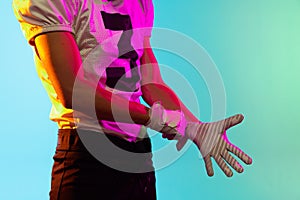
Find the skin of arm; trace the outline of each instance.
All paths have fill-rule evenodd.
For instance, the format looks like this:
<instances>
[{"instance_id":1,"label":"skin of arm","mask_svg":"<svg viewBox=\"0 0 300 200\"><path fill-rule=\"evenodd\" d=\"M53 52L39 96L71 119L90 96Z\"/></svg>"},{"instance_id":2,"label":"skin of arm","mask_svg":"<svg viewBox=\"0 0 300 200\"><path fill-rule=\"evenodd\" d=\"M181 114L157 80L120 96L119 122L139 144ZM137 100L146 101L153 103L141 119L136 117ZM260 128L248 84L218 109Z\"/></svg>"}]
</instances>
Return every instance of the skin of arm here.
<instances>
[{"instance_id":1,"label":"skin of arm","mask_svg":"<svg viewBox=\"0 0 300 200\"><path fill-rule=\"evenodd\" d=\"M142 93L143 93L142 97L146 103L152 106L154 103L159 101L164 108L170 110L179 110L183 112L187 121L194 122L199 122L199 121L180 100L175 93L163 80L161 76L160 69L150 44L150 38L145 36L144 43L144 52L141 61L142 86Z\"/></svg>"},{"instance_id":2,"label":"skin of arm","mask_svg":"<svg viewBox=\"0 0 300 200\"><path fill-rule=\"evenodd\" d=\"M47 72L49 77L60 100L66 108L72 109L72 100L73 88L77 74L82 62L78 47L72 34L68 32L52 32L39 35L35 39L35 46L36 54L43 64L43 66ZM90 109L90 105L86 102L90 102L88 98L92 96L95 98L95 106L96 114L99 120L103 120L114 121L114 117L112 111L111 98L112 100L112 93L98 86L96 90L81 79L77 85L76 83L76 90L82 98L76 101L80 103L76 107L77 111L88 114L86 111ZM114 95L114 109L118 110L118 121L132 123L132 119L137 124L145 125L149 120L149 109L143 105L135 102L129 102L124 98ZM131 119L128 119L128 109L131 116ZM124 107L124 105L129 105L129 108Z\"/></svg>"},{"instance_id":3,"label":"skin of arm","mask_svg":"<svg viewBox=\"0 0 300 200\"><path fill-rule=\"evenodd\" d=\"M79 73L82 61L78 47L72 34L68 32L49 32L51 33L41 34L35 38L35 46L36 53L46 71L61 102L67 108L72 109L72 100L74 85L77 73ZM159 68L151 47L149 38L145 38L144 43L144 53L141 59L142 89L142 96L146 103L150 105L158 101L167 109L172 110L180 110L184 113L187 121L201 123L184 105L175 94L163 81L161 77ZM99 120L103 120L114 121L114 116L112 110L112 93L100 87L94 88L83 80L80 79L76 87L77 91L82 98L78 99L79 105L75 108L79 111L88 115L87 110L91 110L89 104L91 95L95 100L95 110ZM211 161L211 157L213 157L227 176L232 176L232 172L225 163L220 156L225 153L232 152L247 164L251 164L252 159L232 144L228 142L226 134L219 134L216 145L204 158L207 171L209 176L213 176L213 170ZM149 121L149 108L139 103L129 101L119 96L114 95L114 109L118 109L118 121L123 122L132 123L132 121L137 124L146 125ZM237 161L227 156L226 161L230 161L231 165L239 172L244 171ZM193 141L201 151L201 133L197 133L198 137ZM189 137L184 136L178 141L178 146L183 146ZM241 118L239 121L230 124L224 128L229 128L242 120ZM132 119L128 119L128 109ZM208 125L213 126L215 122ZM129 108L125 106L123 105L129 105ZM229 118L225 120L230 122Z\"/></svg>"}]
</instances>

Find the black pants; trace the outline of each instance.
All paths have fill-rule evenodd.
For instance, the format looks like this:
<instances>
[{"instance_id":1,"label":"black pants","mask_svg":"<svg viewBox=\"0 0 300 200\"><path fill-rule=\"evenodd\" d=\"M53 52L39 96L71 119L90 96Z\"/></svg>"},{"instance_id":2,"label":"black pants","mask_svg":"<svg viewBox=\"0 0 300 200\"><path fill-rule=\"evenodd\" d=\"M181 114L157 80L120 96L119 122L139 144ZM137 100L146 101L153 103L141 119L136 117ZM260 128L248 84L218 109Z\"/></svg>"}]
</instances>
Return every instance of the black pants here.
<instances>
[{"instance_id":1,"label":"black pants","mask_svg":"<svg viewBox=\"0 0 300 200\"><path fill-rule=\"evenodd\" d=\"M52 171L52 176L50 196L50 200L98 200L102 199L109 200L156 200L155 177L154 170L149 172L137 173L130 173L117 170L103 164L91 155L87 150L80 139L76 130L70 130L59 130L58 135L58 143L54 157L54 163ZM125 150L138 153L142 153L151 152L151 146L150 139L146 138L143 140L135 143L126 141L117 137L106 135L112 143ZM153 169L151 157L147 156L143 164L149 165ZM89 131L84 131L84 134L103 134Z\"/></svg>"}]
</instances>

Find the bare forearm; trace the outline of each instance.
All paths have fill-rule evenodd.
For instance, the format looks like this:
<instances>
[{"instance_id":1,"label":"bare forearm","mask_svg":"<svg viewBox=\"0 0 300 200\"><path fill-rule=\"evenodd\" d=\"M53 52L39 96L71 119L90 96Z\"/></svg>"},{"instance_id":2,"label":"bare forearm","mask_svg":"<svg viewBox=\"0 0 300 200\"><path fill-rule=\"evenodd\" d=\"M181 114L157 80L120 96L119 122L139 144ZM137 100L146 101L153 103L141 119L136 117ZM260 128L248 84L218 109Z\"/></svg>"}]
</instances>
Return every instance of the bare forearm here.
<instances>
[{"instance_id":1,"label":"bare forearm","mask_svg":"<svg viewBox=\"0 0 300 200\"><path fill-rule=\"evenodd\" d=\"M199 121L192 113L182 102L177 96L173 90L166 85L164 84L151 83L151 84L144 85L142 88L143 94L143 98L146 103L150 105L154 105L152 104L159 101L162 104L165 109L174 110L180 110L184 113L187 120L193 122L199 122Z\"/></svg>"},{"instance_id":2,"label":"bare forearm","mask_svg":"<svg viewBox=\"0 0 300 200\"><path fill-rule=\"evenodd\" d=\"M184 113L186 118L188 121L199 122L199 121L189 110L182 102L177 96L173 90L166 85L162 79L157 61L151 47L149 38L145 38L144 43L144 53L141 59L142 66L141 70L143 75L142 84L143 99L150 105L154 103L159 101L163 105L165 109L174 110L180 110Z\"/></svg>"},{"instance_id":3,"label":"bare forearm","mask_svg":"<svg viewBox=\"0 0 300 200\"><path fill-rule=\"evenodd\" d=\"M141 104L135 102L129 101L122 97L100 87L97 87L95 92L92 86L82 81L75 86L76 90L73 89L69 92L68 99L77 98L72 100L73 104L69 105L67 106L78 111L86 114L92 116L96 114L98 120L116 121L121 122L133 123L144 125L148 122L149 119L148 108ZM90 105L94 102L94 106ZM95 114L92 113L95 112Z\"/></svg>"}]
</instances>

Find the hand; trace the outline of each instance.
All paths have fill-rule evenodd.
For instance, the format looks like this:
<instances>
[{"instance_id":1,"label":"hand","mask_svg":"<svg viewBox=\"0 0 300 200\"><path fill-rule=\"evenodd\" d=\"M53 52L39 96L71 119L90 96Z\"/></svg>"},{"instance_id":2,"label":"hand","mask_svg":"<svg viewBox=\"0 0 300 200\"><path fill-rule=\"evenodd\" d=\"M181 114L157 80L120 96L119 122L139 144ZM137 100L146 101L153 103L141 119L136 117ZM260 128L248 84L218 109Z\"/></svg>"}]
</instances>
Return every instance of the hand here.
<instances>
[{"instance_id":1,"label":"hand","mask_svg":"<svg viewBox=\"0 0 300 200\"><path fill-rule=\"evenodd\" d=\"M240 164L230 153L230 152L234 154L246 164L251 164L252 160L250 157L237 147L232 144L228 139L226 134L226 130L242 122L244 118L242 114L239 114L217 122L209 123L192 122L188 123L186 129L185 136L181 138L177 144L177 149L180 150L183 146L187 139L192 140L196 145L200 151L205 163L206 169L208 176L214 176L214 171L212 165L211 157L215 159L215 160L218 165L229 178L233 175L233 171L229 168L228 164L239 173L243 173L243 168Z\"/></svg>"},{"instance_id":2,"label":"hand","mask_svg":"<svg viewBox=\"0 0 300 200\"><path fill-rule=\"evenodd\" d=\"M228 177L232 177L233 173L226 162L239 173L243 172L243 168L235 158L230 153L230 152L234 154L244 162L247 164L252 164L252 159L240 149L229 142L226 134L226 130L242 122L244 118L243 115L239 114L220 121L210 123L192 122L186 123L183 113L176 111L171 111L165 110L158 102L151 107L150 118L149 122L147 126L152 129L163 133L163 137L165 138L178 140L177 149L180 150L190 138L197 146L204 159L207 173L209 176L213 176L214 172L212 166L211 157L213 157L219 166Z\"/></svg>"}]
</instances>

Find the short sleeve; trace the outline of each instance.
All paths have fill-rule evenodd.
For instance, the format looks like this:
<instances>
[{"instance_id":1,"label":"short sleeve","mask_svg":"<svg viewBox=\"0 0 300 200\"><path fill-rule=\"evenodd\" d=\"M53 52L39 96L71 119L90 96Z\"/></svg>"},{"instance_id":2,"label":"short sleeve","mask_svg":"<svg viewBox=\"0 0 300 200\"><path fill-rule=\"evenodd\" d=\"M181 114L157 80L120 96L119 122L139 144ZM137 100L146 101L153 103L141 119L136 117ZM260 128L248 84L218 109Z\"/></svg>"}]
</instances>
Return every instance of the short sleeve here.
<instances>
[{"instance_id":1,"label":"short sleeve","mask_svg":"<svg viewBox=\"0 0 300 200\"><path fill-rule=\"evenodd\" d=\"M143 26L147 28L145 32L145 36L151 36L154 20L154 8L152 0L144 0L145 6L145 26Z\"/></svg>"},{"instance_id":2,"label":"short sleeve","mask_svg":"<svg viewBox=\"0 0 300 200\"><path fill-rule=\"evenodd\" d=\"M59 31L66 31L75 34L72 26L74 19L76 15L76 11L78 6L76 0L13 0L13 8L15 15L21 26L24 35L31 45L34 44L34 39L37 35L48 32Z\"/></svg>"}]
</instances>

